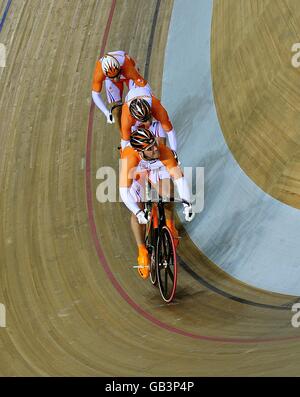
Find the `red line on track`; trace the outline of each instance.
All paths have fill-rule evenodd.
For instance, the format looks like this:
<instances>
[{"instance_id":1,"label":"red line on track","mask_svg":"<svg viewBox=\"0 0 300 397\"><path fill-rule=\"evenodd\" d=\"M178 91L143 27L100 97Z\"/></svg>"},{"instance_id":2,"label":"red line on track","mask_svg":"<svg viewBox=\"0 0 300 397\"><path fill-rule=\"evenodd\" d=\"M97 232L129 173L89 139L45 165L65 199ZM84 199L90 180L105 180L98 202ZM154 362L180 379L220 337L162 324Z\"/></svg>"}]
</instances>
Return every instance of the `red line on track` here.
<instances>
[{"instance_id":1,"label":"red line on track","mask_svg":"<svg viewBox=\"0 0 300 397\"><path fill-rule=\"evenodd\" d=\"M298 336L289 337L269 338L254 339L232 338L200 335L191 333L169 325L164 323L147 312L134 302L122 287L114 276L108 264L106 259L98 237L94 214L92 185L91 180L91 158L94 114L95 108L94 102L92 101L89 112L86 151L86 184L86 198L90 230L97 254L101 264L114 287L124 300L137 312L145 318L157 326L170 332L194 339L234 344L252 344L274 342L293 340L299 340ZM112 0L110 11L106 27L102 41L101 48L100 57L103 56L112 22L116 4L116 0Z\"/></svg>"}]
</instances>

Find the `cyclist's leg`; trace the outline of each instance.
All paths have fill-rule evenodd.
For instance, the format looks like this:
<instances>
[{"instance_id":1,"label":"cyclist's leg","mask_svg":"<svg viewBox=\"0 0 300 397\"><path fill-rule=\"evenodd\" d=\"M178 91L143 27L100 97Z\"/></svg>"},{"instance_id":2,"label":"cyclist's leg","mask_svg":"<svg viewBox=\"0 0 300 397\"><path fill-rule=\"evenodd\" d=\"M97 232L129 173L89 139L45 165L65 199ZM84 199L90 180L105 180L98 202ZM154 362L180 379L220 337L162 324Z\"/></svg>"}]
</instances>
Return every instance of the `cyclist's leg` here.
<instances>
[{"instance_id":1,"label":"cyclist's leg","mask_svg":"<svg viewBox=\"0 0 300 397\"><path fill-rule=\"evenodd\" d=\"M143 245L144 244L145 232L145 225L140 225L138 222L136 215L132 213L131 216L131 227L138 247ZM130 192L132 197L139 207L140 209L144 209L144 205L143 201L144 193L143 185L138 182L137 180L133 180L132 187L131 185Z\"/></svg>"},{"instance_id":2,"label":"cyclist's leg","mask_svg":"<svg viewBox=\"0 0 300 397\"><path fill-rule=\"evenodd\" d=\"M133 234L135 238L138 249L138 256L137 260L139 266L138 271L141 277L145 279L149 277L149 258L148 251L145 245L145 236L146 226L139 224L136 216L133 213L131 216L131 227ZM143 187L136 181L134 181L131 188L131 193L140 208L144 210L143 195L144 197Z\"/></svg>"},{"instance_id":3,"label":"cyclist's leg","mask_svg":"<svg viewBox=\"0 0 300 397\"><path fill-rule=\"evenodd\" d=\"M144 239L145 237L145 225L143 225L139 224L136 216L132 213L131 216L131 228L135 238L136 243L138 247L138 248L143 247L145 247ZM140 208L143 209L144 207L143 203L137 203Z\"/></svg>"},{"instance_id":4,"label":"cyclist's leg","mask_svg":"<svg viewBox=\"0 0 300 397\"><path fill-rule=\"evenodd\" d=\"M121 113L122 105L121 107L122 102L123 88L123 82L114 82L109 79L106 79L105 82L106 91L107 99L108 103L110 104L112 109L112 113L114 117L117 122L120 132L121 130Z\"/></svg>"}]
</instances>

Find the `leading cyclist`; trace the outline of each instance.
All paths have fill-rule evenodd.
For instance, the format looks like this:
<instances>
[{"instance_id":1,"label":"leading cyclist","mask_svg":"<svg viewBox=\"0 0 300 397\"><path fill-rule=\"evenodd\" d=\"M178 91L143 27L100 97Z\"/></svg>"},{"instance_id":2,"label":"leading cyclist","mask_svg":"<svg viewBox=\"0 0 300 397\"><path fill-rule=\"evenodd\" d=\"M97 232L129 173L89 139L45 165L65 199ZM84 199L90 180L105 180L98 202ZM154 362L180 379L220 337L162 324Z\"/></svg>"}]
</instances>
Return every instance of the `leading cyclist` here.
<instances>
[{"instance_id":1,"label":"leading cyclist","mask_svg":"<svg viewBox=\"0 0 300 397\"><path fill-rule=\"evenodd\" d=\"M131 146L124 147L121 156L120 183L120 194L123 201L127 207L132 213L131 220L131 226L138 248L138 271L143 280L149 277L149 258L147 249L144 243L145 233L145 226L148 220L144 211L145 191L145 184L149 180L151 184L162 197L173 197L173 186L172 179L177 188L180 198L185 200L186 202L191 203L191 197L187 181L173 154L172 150L162 144L158 144L154 135L147 129L140 127L132 133L130 139ZM175 227L173 214L174 204L169 202L165 204L166 223L178 244L178 233ZM191 222L195 215L191 204L183 204L183 210L186 221Z\"/></svg>"},{"instance_id":2,"label":"leading cyclist","mask_svg":"<svg viewBox=\"0 0 300 397\"><path fill-rule=\"evenodd\" d=\"M112 113L116 116L119 127L121 130L120 120L121 116L122 94L123 96L124 83L130 88L137 86L143 87L146 86L150 88L146 80L140 75L135 62L128 54L123 51L116 51L112 52L109 52L97 61L94 74L92 89L92 97L96 106L105 114L108 123L113 124L115 120ZM102 86L105 81L106 94L108 103L111 105L112 112L110 112L101 97Z\"/></svg>"}]
</instances>

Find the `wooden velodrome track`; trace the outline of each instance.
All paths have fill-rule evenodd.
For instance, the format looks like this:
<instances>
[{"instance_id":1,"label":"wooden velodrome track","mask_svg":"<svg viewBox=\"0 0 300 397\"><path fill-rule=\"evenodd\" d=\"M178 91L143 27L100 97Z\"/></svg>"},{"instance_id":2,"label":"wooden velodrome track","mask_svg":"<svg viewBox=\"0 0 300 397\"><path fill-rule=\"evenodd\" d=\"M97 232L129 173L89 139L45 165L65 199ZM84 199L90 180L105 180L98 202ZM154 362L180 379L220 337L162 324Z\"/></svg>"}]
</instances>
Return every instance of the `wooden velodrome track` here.
<instances>
[{"instance_id":1,"label":"wooden velodrome track","mask_svg":"<svg viewBox=\"0 0 300 397\"><path fill-rule=\"evenodd\" d=\"M123 49L137 59L141 70L149 80L155 92L160 95L164 53L173 0L71 0L17 0L12 2L0 35L0 41L8 46L7 68L0 70L1 149L0 164L1 192L0 199L1 233L0 302L7 306L7 328L0 328L0 375L5 376L134 376L299 375L300 331L291 326L291 305L298 298L274 294L252 288L229 277L200 253L184 233L179 252L181 260L177 300L166 306L149 282L143 282L132 268L136 257L134 242L130 232L128 212L121 203L97 203L95 192L99 182L96 178L97 169L102 166L118 167L118 133L115 127L107 125L102 114L91 105L91 80L96 59L102 50ZM224 133L237 158L253 180L277 197L284 192L268 176L274 169L264 167L263 154L255 155L261 146L254 138L255 124L251 124L251 134L246 138L240 133L230 137L231 123L241 126L239 118L227 120L222 94L230 96L230 84L220 92L216 91L216 102ZM226 49L244 38L237 31L251 29L251 18L255 19L273 0L219 0L214 3L213 38L218 36L218 44L212 42L213 58L217 47ZM287 0L278 4L265 22L269 31L278 29L276 12L290 10L290 15L282 29L299 26L299 6L297 1ZM295 179L297 154L291 168L275 167L285 186L289 181L289 171ZM224 73L236 73L223 51ZM289 125L287 116L284 128L289 129L291 142L295 141L296 130ZM255 28L247 50L254 50L257 40ZM261 161L260 166L251 168L251 158L255 157ZM240 80L241 96L250 88ZM269 158L277 159L270 140ZM0 0L1 16L8 1ZM288 158L291 146L286 143L284 155ZM281 199L290 203L295 192ZM289 90L291 96L299 101L299 93ZM216 61L214 72L223 73ZM247 141L252 137L250 153ZM219 87L217 77L213 88ZM233 29L228 29L229 19ZM235 67L240 67L235 57ZM245 150L239 151L240 143Z\"/></svg>"}]
</instances>

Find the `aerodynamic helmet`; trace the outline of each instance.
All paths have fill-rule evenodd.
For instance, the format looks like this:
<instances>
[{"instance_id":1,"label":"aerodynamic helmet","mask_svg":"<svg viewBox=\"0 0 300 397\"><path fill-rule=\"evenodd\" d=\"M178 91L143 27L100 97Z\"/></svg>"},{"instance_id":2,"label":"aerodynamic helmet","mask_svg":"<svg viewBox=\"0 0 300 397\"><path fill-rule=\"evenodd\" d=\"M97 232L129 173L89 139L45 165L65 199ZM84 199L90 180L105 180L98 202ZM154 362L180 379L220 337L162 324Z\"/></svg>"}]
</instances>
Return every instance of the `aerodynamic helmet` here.
<instances>
[{"instance_id":1,"label":"aerodynamic helmet","mask_svg":"<svg viewBox=\"0 0 300 397\"><path fill-rule=\"evenodd\" d=\"M120 64L117 59L113 56L109 54L105 54L101 61L103 73L108 77L110 78L114 78L118 76L120 72L121 68Z\"/></svg>"},{"instance_id":2,"label":"aerodynamic helmet","mask_svg":"<svg viewBox=\"0 0 300 397\"><path fill-rule=\"evenodd\" d=\"M146 150L152 146L156 141L155 137L150 130L143 128L139 127L138 129L131 133L130 142L131 146L136 150L138 151L142 151Z\"/></svg>"},{"instance_id":3,"label":"aerodynamic helmet","mask_svg":"<svg viewBox=\"0 0 300 397\"><path fill-rule=\"evenodd\" d=\"M145 122L148 121L151 117L151 107L150 105L145 99L141 98L136 98L131 101L131 102L129 106L129 110L131 115L137 120L141 122Z\"/></svg>"}]
</instances>

